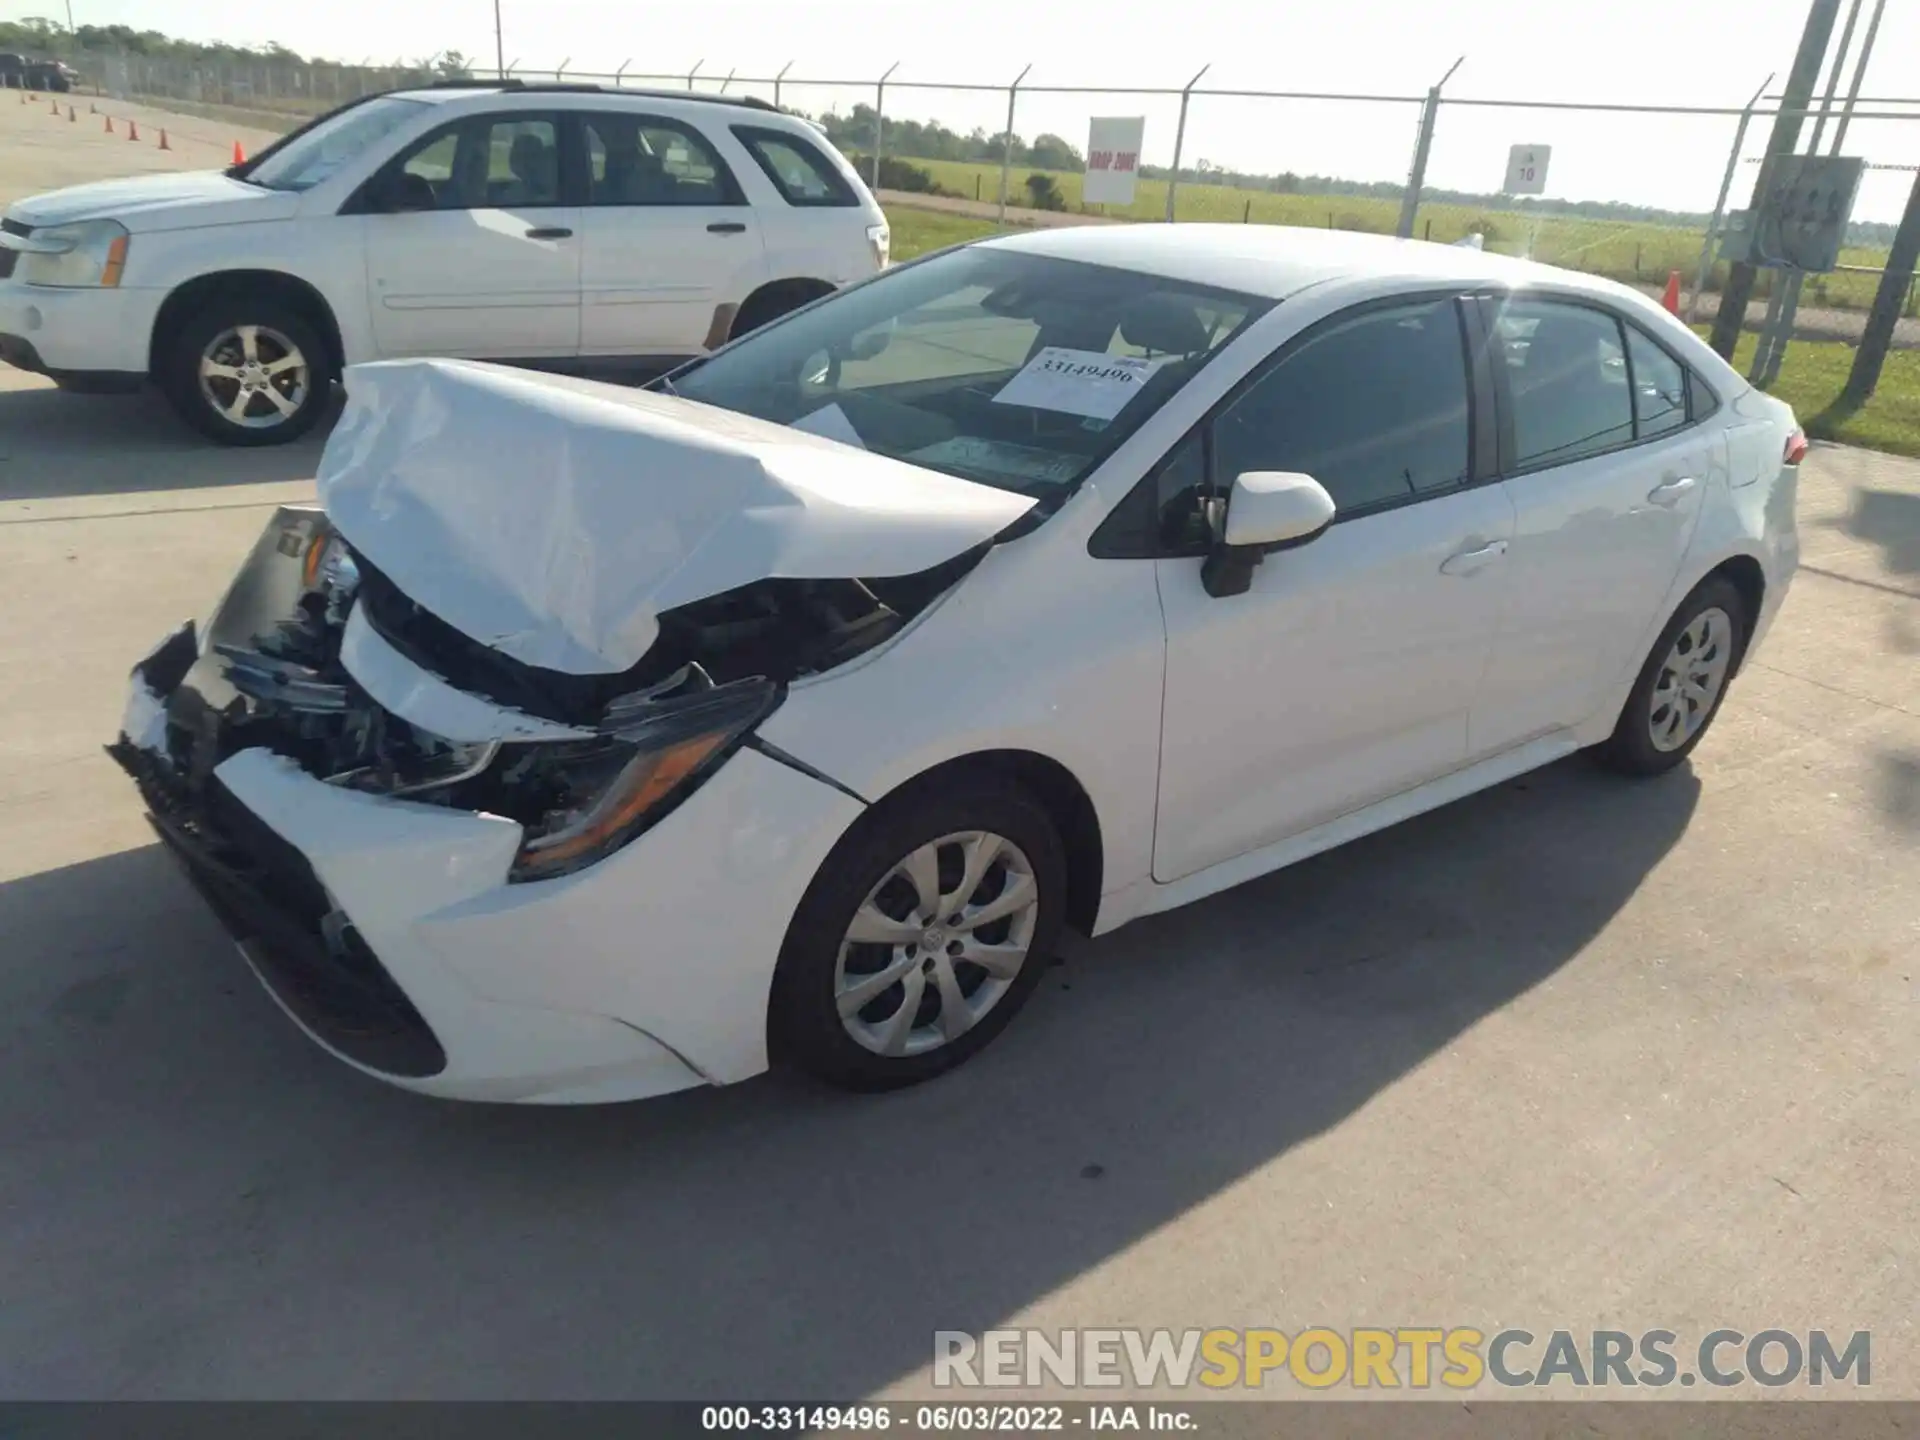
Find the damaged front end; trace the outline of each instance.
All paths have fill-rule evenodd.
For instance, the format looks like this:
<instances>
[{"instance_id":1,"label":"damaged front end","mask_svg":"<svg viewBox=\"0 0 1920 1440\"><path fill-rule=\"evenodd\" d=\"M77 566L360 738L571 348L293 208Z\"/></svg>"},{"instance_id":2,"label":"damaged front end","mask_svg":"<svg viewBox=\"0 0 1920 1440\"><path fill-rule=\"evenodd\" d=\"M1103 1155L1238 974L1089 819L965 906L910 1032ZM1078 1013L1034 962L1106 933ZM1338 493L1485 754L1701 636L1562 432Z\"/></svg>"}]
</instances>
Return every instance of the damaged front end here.
<instances>
[{"instance_id":1,"label":"damaged front end","mask_svg":"<svg viewBox=\"0 0 1920 1440\"><path fill-rule=\"evenodd\" d=\"M509 818L522 828L506 883L545 881L590 866L654 826L728 759L783 698L788 681L842 664L887 640L978 559L977 554L918 576L880 582L767 580L661 614L657 644L628 673L587 677L538 670L481 646L407 600L314 509L279 509L205 627L186 623L135 668L122 733L108 751L137 780L153 824L275 996L310 1032L347 1058L388 1076L431 1077L448 1063L434 1032L340 909L308 859L222 784L221 767L244 751L271 751L324 785L391 800Z\"/></svg>"},{"instance_id":2,"label":"damaged front end","mask_svg":"<svg viewBox=\"0 0 1920 1440\"><path fill-rule=\"evenodd\" d=\"M313 509L283 508L275 514L203 634L190 622L136 668L123 733L109 751L139 781L153 814L222 849L235 837L216 833L217 767L243 750L263 749L285 757L320 782L369 794L501 816L520 824L524 839L507 881L547 880L589 866L644 833L719 767L781 701L788 681L840 667L891 638L978 562L984 545L915 575L867 581L767 579L660 613L656 641L637 664L618 674L577 675L530 666L472 639L410 600Z\"/></svg>"}]
</instances>

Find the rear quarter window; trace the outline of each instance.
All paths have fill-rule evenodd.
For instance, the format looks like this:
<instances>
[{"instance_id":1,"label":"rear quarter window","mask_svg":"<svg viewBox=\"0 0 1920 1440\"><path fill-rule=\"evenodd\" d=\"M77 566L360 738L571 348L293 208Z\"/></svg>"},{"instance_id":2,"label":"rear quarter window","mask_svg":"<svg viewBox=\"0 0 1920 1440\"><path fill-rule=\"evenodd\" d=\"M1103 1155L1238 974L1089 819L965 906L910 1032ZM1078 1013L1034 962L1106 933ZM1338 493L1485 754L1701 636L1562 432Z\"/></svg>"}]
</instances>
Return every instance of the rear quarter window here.
<instances>
[{"instance_id":1,"label":"rear quarter window","mask_svg":"<svg viewBox=\"0 0 1920 1440\"><path fill-rule=\"evenodd\" d=\"M788 131L750 126L733 126L733 132L789 205L812 207L855 207L860 201L833 163L809 140Z\"/></svg>"}]
</instances>

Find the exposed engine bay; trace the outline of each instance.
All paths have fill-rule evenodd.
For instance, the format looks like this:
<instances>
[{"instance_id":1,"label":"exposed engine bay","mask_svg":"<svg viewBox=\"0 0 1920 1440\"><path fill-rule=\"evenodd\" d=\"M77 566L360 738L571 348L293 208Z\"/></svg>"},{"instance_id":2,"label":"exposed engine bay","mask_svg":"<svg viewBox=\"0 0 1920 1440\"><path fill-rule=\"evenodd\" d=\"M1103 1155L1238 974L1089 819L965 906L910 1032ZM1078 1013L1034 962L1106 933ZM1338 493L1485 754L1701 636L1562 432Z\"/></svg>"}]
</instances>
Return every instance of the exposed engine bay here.
<instances>
[{"instance_id":1,"label":"exposed engine bay","mask_svg":"<svg viewBox=\"0 0 1920 1440\"><path fill-rule=\"evenodd\" d=\"M200 793L215 767L243 749L262 748L290 758L315 778L354 790L506 816L524 826L529 838L513 879L537 879L588 864L670 808L675 794L720 764L782 697L786 682L843 665L885 641L977 564L985 545L916 575L871 581L767 579L660 614L658 640L636 666L621 674L579 676L537 669L476 642L415 604L353 550L319 510L288 507L277 511L202 636L187 625L135 670L136 686L164 716L147 741L130 732L120 748L150 746L188 795ZM423 671L466 693L549 723L566 739L521 743L498 739L461 743L430 733L376 702L342 661L342 640L356 609L381 640Z\"/></svg>"}]
</instances>

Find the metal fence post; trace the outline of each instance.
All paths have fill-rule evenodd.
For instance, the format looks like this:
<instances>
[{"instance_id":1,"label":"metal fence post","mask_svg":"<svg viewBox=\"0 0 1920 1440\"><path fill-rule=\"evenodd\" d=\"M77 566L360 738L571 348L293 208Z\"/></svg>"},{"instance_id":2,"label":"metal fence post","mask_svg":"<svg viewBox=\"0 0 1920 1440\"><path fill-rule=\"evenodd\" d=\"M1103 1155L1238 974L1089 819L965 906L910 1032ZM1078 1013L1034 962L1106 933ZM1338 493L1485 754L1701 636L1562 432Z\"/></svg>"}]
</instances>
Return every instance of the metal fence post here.
<instances>
[{"instance_id":1,"label":"metal fence post","mask_svg":"<svg viewBox=\"0 0 1920 1440\"><path fill-rule=\"evenodd\" d=\"M1007 121L1001 137L1002 158L999 193L999 211L998 224L1003 230L1006 226L1009 192L1011 153L1017 94L1020 85L1032 68L1030 62L1020 73L1008 88Z\"/></svg>"},{"instance_id":2,"label":"metal fence post","mask_svg":"<svg viewBox=\"0 0 1920 1440\"><path fill-rule=\"evenodd\" d=\"M1462 55L1429 91L1422 109L1414 154L1396 233L1401 238L1412 238L1421 195L1443 87L1464 61Z\"/></svg>"},{"instance_id":3,"label":"metal fence post","mask_svg":"<svg viewBox=\"0 0 1920 1440\"><path fill-rule=\"evenodd\" d=\"M695 77L704 64L704 59L698 61L688 74L687 79L687 89L691 92L694 88Z\"/></svg>"},{"instance_id":4,"label":"metal fence post","mask_svg":"<svg viewBox=\"0 0 1920 1440\"><path fill-rule=\"evenodd\" d=\"M884 143L884 94L886 82L900 62L895 61L879 79L876 85L876 99L874 129L874 152L872 157L870 185L877 191L880 187L879 176Z\"/></svg>"},{"instance_id":5,"label":"metal fence post","mask_svg":"<svg viewBox=\"0 0 1920 1440\"><path fill-rule=\"evenodd\" d=\"M625 70L631 65L631 57L624 59L621 65L615 73L614 79L615 87L620 88L623 83L623 77Z\"/></svg>"},{"instance_id":6,"label":"metal fence post","mask_svg":"<svg viewBox=\"0 0 1920 1440\"><path fill-rule=\"evenodd\" d=\"M731 69L730 70L726 80L722 82L718 93L725 95L733 80L737 74L737 68Z\"/></svg>"},{"instance_id":7,"label":"metal fence post","mask_svg":"<svg viewBox=\"0 0 1920 1440\"><path fill-rule=\"evenodd\" d=\"M555 79L556 83L564 83L564 74L571 61L571 57L567 56L560 64L555 72Z\"/></svg>"},{"instance_id":8,"label":"metal fence post","mask_svg":"<svg viewBox=\"0 0 1920 1440\"><path fill-rule=\"evenodd\" d=\"M1194 87L1210 68L1210 61L1190 80L1181 93L1172 166L1169 175L1165 213L1165 220L1171 224L1175 219L1175 203L1184 143L1184 136L1191 93Z\"/></svg>"},{"instance_id":9,"label":"metal fence post","mask_svg":"<svg viewBox=\"0 0 1920 1440\"><path fill-rule=\"evenodd\" d=\"M1704 237L1693 293L1686 310L1685 318L1688 325L1695 322L1699 304L1711 271L1713 246L1720 224L1724 217L1726 202L1737 171L1745 136L1755 108L1775 77L1771 72L1741 112L1723 179Z\"/></svg>"},{"instance_id":10,"label":"metal fence post","mask_svg":"<svg viewBox=\"0 0 1920 1440\"><path fill-rule=\"evenodd\" d=\"M782 108L781 101L781 88L784 77L794 63L790 60L779 72L773 80L773 103L777 111Z\"/></svg>"}]
</instances>

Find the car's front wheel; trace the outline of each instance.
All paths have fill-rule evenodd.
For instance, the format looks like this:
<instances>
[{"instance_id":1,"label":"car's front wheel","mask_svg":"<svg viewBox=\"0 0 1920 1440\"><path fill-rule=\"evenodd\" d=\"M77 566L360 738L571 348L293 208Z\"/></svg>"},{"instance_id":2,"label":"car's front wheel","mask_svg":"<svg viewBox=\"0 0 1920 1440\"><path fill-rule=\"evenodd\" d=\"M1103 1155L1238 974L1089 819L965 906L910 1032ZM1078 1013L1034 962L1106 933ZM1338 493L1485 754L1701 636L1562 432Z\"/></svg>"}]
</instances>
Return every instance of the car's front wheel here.
<instances>
[{"instance_id":1,"label":"car's front wheel","mask_svg":"<svg viewBox=\"0 0 1920 1440\"><path fill-rule=\"evenodd\" d=\"M829 858L797 910L776 970L769 1017L769 1042L774 1057L847 1089L882 1090L917 1083L965 1061L996 1037L1030 995L1053 952L1065 911L1066 866L1059 834L1045 809L1016 784L990 779L920 788L882 803L861 820Z\"/></svg>"},{"instance_id":2,"label":"car's front wheel","mask_svg":"<svg viewBox=\"0 0 1920 1440\"><path fill-rule=\"evenodd\" d=\"M185 420L210 438L229 445L257 446L287 443L307 433L320 420L330 400L335 370L329 348L311 324L295 311L268 297L251 298L243 295L217 301L188 320L176 336L160 380L171 402Z\"/></svg>"}]
</instances>

